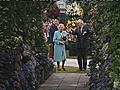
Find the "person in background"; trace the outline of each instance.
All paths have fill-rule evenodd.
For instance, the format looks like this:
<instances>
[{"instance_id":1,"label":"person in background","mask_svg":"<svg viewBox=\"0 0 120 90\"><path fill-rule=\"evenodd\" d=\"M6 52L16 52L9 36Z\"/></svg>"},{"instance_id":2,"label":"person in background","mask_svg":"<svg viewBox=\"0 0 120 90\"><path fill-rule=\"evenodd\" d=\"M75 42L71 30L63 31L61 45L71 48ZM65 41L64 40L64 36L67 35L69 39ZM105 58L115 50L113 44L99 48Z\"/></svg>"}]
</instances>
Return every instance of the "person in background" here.
<instances>
[{"instance_id":1,"label":"person in background","mask_svg":"<svg viewBox=\"0 0 120 90\"><path fill-rule=\"evenodd\" d=\"M59 21L57 18L53 20L53 24L51 25L49 35L50 35L49 38L49 43L51 44L49 44L52 50L51 49L51 53L50 57L53 58L54 54L54 47L53 49L54 45L53 40L54 32L58 30L57 25L58 27Z\"/></svg>"},{"instance_id":2,"label":"person in background","mask_svg":"<svg viewBox=\"0 0 120 90\"><path fill-rule=\"evenodd\" d=\"M65 44L67 41L67 33L68 32L64 31L65 27L64 24L59 24L58 27L58 31L55 31L53 39L54 45L54 59L56 63L57 61L57 70L60 71L61 70L60 67L60 62L62 62L62 68L65 72L66 68L65 70L64 66L66 59L66 53Z\"/></svg>"},{"instance_id":3,"label":"person in background","mask_svg":"<svg viewBox=\"0 0 120 90\"><path fill-rule=\"evenodd\" d=\"M72 31L69 31L70 34L77 35L77 42L76 40L77 46L77 58L79 67L79 71L82 71L83 69L86 70L87 66L87 53L89 49L90 45L89 34L89 29L86 25L86 23L85 25L82 19L79 19L77 22L78 28L74 31L70 30Z\"/></svg>"},{"instance_id":4,"label":"person in background","mask_svg":"<svg viewBox=\"0 0 120 90\"><path fill-rule=\"evenodd\" d=\"M49 21L46 25L45 31L47 39L47 43L49 43L49 34L50 30Z\"/></svg>"}]
</instances>

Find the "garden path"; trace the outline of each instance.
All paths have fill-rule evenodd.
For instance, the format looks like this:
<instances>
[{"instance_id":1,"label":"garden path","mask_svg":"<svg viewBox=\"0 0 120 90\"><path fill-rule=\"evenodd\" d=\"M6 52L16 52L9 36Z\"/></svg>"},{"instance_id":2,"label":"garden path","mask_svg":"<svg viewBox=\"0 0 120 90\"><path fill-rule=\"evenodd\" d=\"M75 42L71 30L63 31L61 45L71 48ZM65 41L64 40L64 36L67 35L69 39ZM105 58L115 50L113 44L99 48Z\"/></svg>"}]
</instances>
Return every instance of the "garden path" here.
<instances>
[{"instance_id":1,"label":"garden path","mask_svg":"<svg viewBox=\"0 0 120 90\"><path fill-rule=\"evenodd\" d=\"M38 90L89 90L89 87L85 87L87 82L88 82L89 78L89 77L85 75L87 74L80 73L54 73L41 85L40 86Z\"/></svg>"},{"instance_id":2,"label":"garden path","mask_svg":"<svg viewBox=\"0 0 120 90\"><path fill-rule=\"evenodd\" d=\"M89 77L85 74L87 73L54 73L42 84L41 84L38 90L89 90L89 87L87 87L85 88L86 83L89 81ZM76 60L71 59L67 59L65 66L71 66L78 67L77 60L75 59ZM89 59L88 62L89 64Z\"/></svg>"}]
</instances>

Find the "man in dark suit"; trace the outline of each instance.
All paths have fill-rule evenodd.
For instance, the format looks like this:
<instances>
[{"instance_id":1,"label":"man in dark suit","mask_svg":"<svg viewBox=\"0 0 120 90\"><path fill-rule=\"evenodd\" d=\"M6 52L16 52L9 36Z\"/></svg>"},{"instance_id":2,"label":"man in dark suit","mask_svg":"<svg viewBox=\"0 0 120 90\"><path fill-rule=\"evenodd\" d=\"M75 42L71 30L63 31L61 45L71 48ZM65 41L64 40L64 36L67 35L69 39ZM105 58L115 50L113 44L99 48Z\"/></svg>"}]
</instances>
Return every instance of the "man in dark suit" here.
<instances>
[{"instance_id":1,"label":"man in dark suit","mask_svg":"<svg viewBox=\"0 0 120 90\"><path fill-rule=\"evenodd\" d=\"M82 19L79 19L77 22L78 27L75 31L71 31L68 33L75 35L77 35L77 43L76 41L77 47L77 56L79 68L80 71L84 69L85 71L87 67L87 53L90 46L89 34L89 30L88 26L84 25L84 23Z\"/></svg>"},{"instance_id":2,"label":"man in dark suit","mask_svg":"<svg viewBox=\"0 0 120 90\"><path fill-rule=\"evenodd\" d=\"M49 41L50 45L49 43L50 47L50 53L49 57L53 58L53 55L54 51L53 53L54 49L54 45L53 40L54 32L58 30L57 26L59 25L59 21L56 17L53 21L53 23L50 28L50 34L49 32L50 38L49 36Z\"/></svg>"}]
</instances>

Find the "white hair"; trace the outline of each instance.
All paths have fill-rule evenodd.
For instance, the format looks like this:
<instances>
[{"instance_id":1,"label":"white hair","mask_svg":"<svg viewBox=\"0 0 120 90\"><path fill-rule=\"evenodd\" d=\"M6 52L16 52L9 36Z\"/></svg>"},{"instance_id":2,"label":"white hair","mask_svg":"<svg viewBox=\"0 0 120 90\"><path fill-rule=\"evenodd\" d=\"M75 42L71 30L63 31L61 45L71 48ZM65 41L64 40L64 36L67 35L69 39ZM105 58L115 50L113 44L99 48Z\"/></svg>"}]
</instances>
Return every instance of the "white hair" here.
<instances>
[{"instance_id":1,"label":"white hair","mask_svg":"<svg viewBox=\"0 0 120 90\"><path fill-rule=\"evenodd\" d=\"M80 19L76 22L79 23L79 22L83 24L84 23L82 19Z\"/></svg>"},{"instance_id":2,"label":"white hair","mask_svg":"<svg viewBox=\"0 0 120 90\"><path fill-rule=\"evenodd\" d=\"M65 28L64 24L60 23L57 27L59 30L60 27L64 27Z\"/></svg>"}]
</instances>

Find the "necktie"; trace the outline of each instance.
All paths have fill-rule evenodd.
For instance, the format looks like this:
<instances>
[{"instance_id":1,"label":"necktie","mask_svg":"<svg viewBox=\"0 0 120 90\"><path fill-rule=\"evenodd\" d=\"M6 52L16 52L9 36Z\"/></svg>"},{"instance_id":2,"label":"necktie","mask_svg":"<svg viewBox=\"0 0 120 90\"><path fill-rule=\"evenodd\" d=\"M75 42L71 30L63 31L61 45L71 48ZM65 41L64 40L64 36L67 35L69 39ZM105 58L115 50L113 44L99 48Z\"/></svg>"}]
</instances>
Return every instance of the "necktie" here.
<instances>
[{"instance_id":1,"label":"necktie","mask_svg":"<svg viewBox=\"0 0 120 90\"><path fill-rule=\"evenodd\" d=\"M81 34L82 32L82 27L81 29Z\"/></svg>"},{"instance_id":2,"label":"necktie","mask_svg":"<svg viewBox=\"0 0 120 90\"><path fill-rule=\"evenodd\" d=\"M83 25L80 30L82 34L82 31Z\"/></svg>"}]
</instances>

